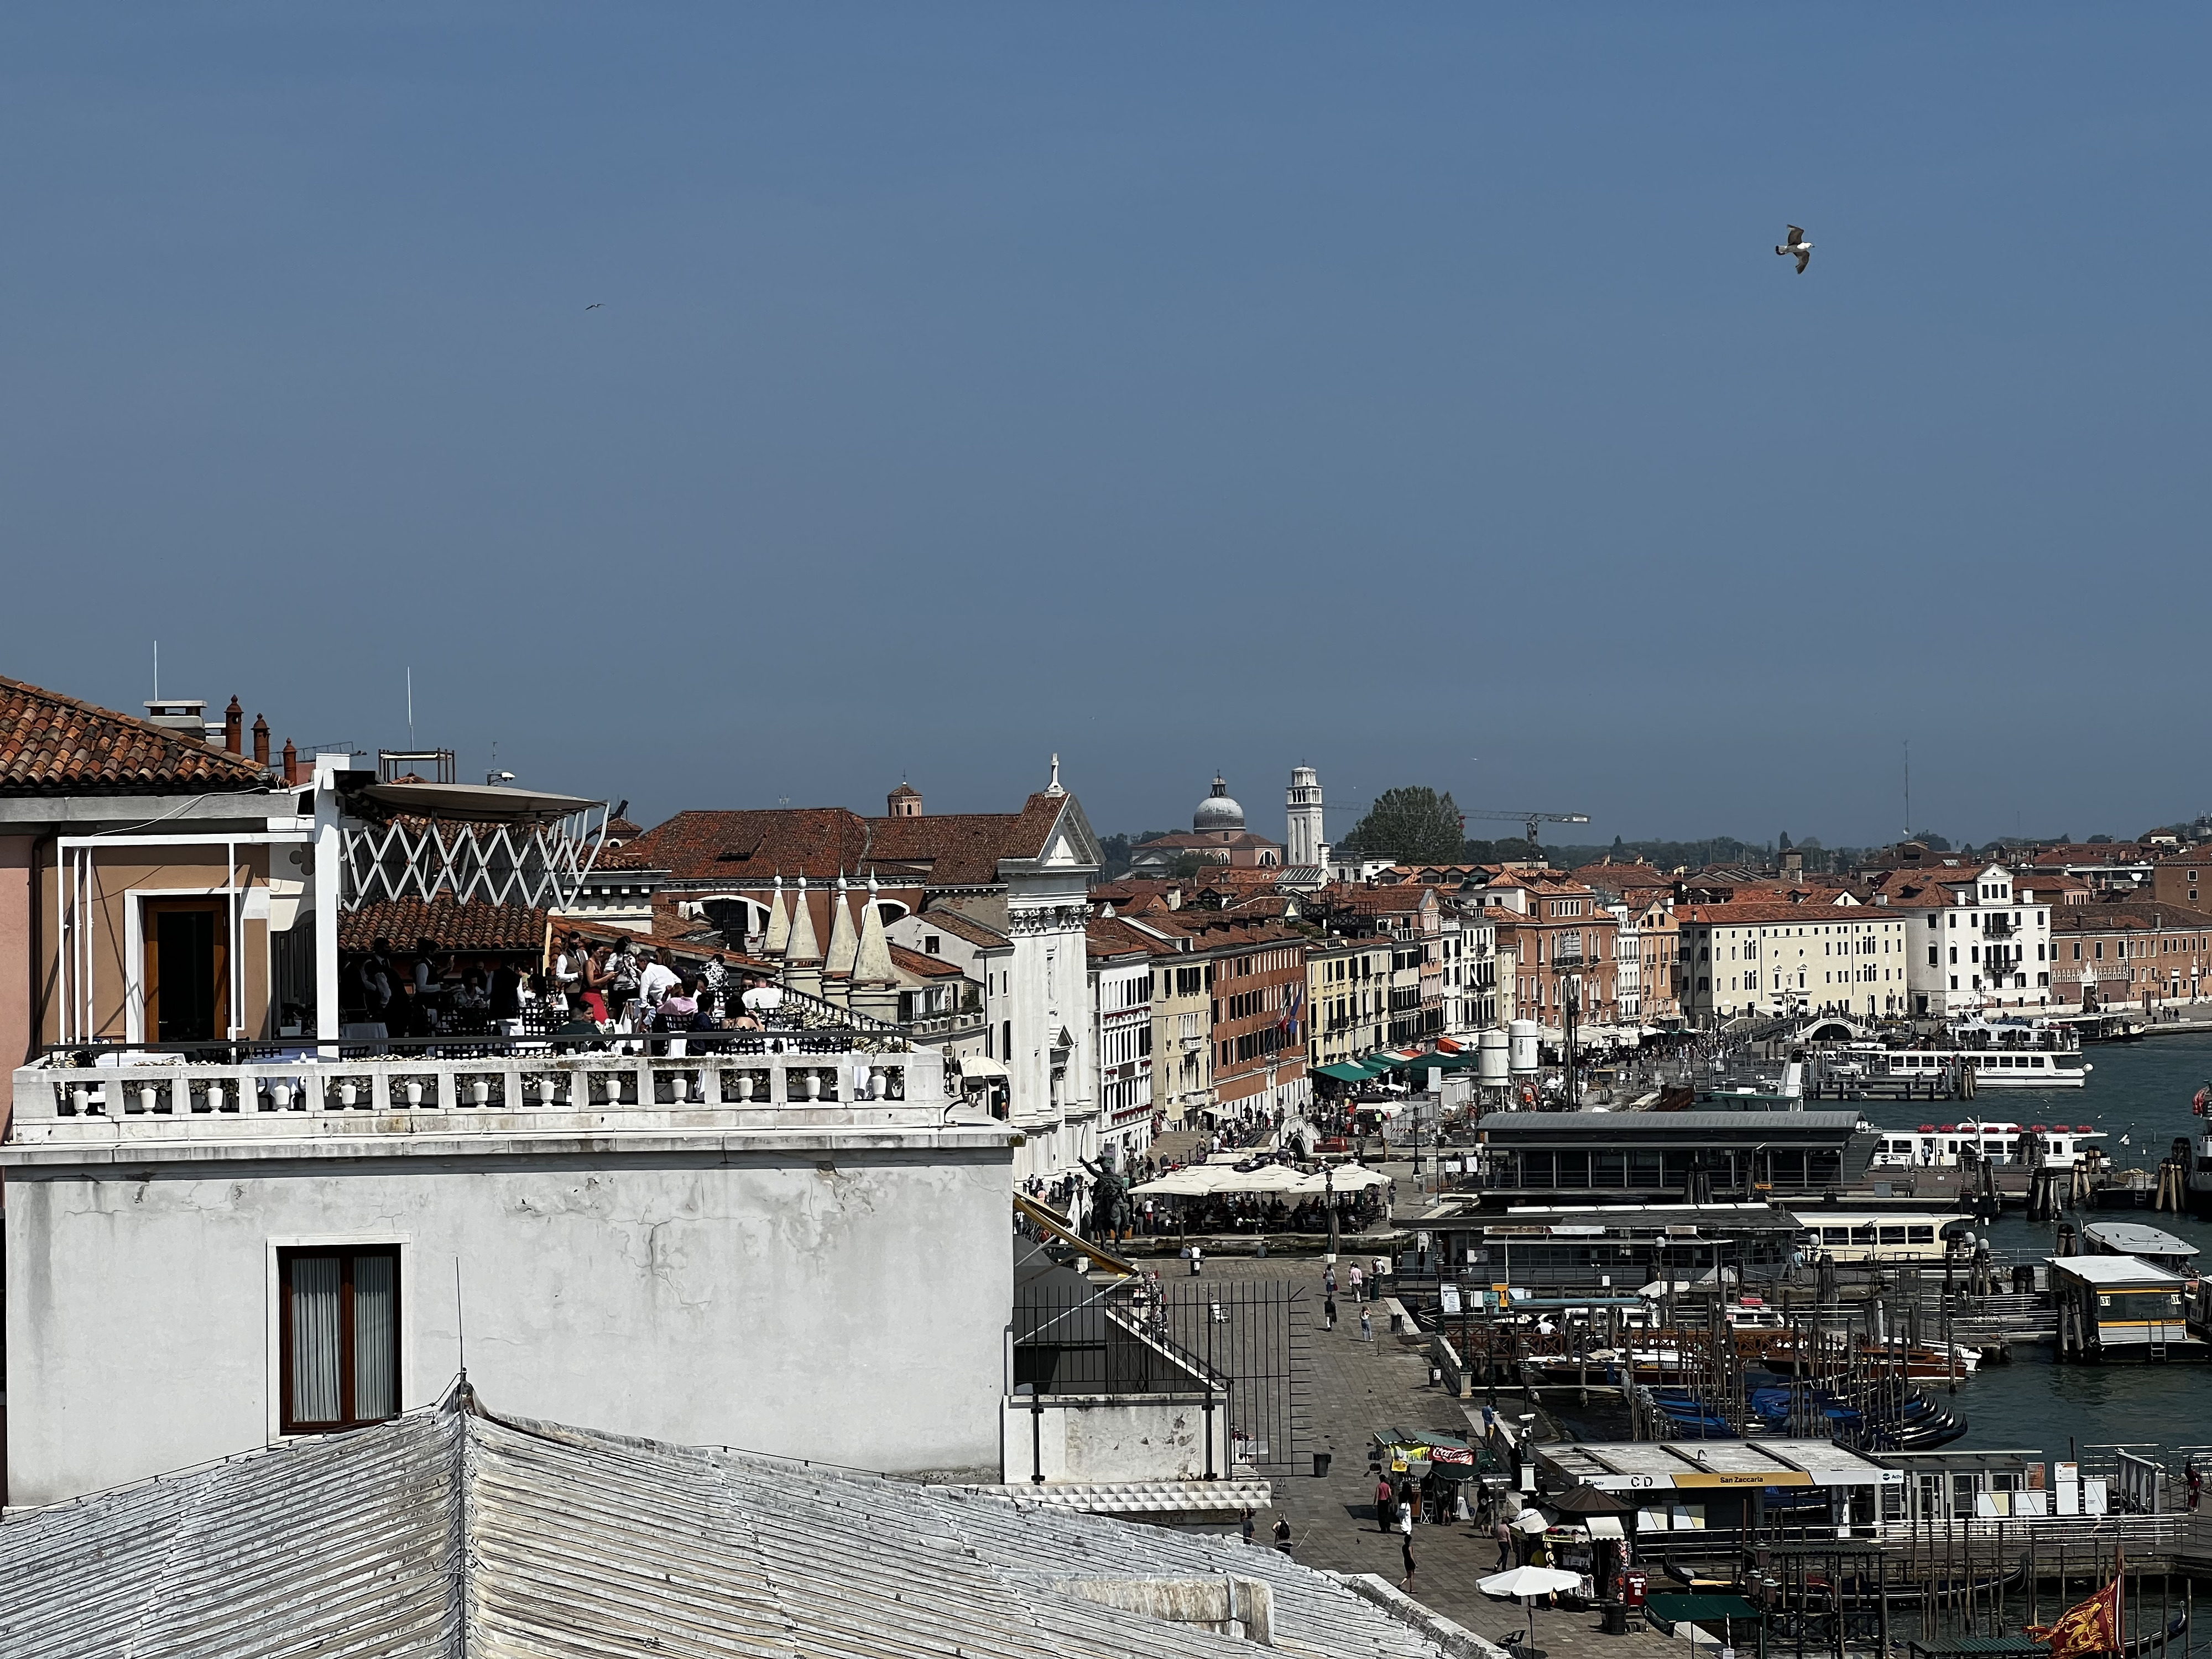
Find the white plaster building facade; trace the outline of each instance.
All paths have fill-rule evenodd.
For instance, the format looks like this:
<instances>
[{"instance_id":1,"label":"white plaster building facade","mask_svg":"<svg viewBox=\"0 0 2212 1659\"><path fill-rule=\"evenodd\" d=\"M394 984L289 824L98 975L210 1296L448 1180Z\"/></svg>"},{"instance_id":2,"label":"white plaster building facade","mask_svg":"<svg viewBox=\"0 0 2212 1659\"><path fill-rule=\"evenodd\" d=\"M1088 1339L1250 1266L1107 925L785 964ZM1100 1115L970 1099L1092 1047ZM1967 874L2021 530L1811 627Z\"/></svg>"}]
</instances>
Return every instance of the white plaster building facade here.
<instances>
[{"instance_id":1,"label":"white plaster building facade","mask_svg":"<svg viewBox=\"0 0 2212 1659\"><path fill-rule=\"evenodd\" d=\"M1140 949L1101 954L1094 945L1091 959L1091 1016L1100 1081L1099 1143L1112 1148L1121 1168L1142 1155L1151 1143L1153 1110L1153 971L1152 954Z\"/></svg>"},{"instance_id":2,"label":"white plaster building facade","mask_svg":"<svg viewBox=\"0 0 2212 1659\"><path fill-rule=\"evenodd\" d=\"M1624 1024L1639 1024L1643 1018L1643 941L1639 926L1640 910L1618 900L1604 906L1615 918L1617 927L1615 949L1617 959L1614 986L1619 1019Z\"/></svg>"},{"instance_id":3,"label":"white plaster building facade","mask_svg":"<svg viewBox=\"0 0 2212 1659\"><path fill-rule=\"evenodd\" d=\"M1834 1012L1869 1018L1905 1012L1911 947L1918 941L1912 913L1880 905L1739 902L1678 908L1680 994L1683 1013L1693 1025L1711 1026L1731 1018Z\"/></svg>"},{"instance_id":4,"label":"white plaster building facade","mask_svg":"<svg viewBox=\"0 0 2212 1659\"><path fill-rule=\"evenodd\" d=\"M1996 863L1980 869L1932 875L1915 897L1893 899L1890 907L1911 917L1910 1013L1939 1018L1987 1010L2041 1008L2050 1005L2052 966L2051 901L2036 897L2033 871L2019 872Z\"/></svg>"},{"instance_id":5,"label":"white plaster building facade","mask_svg":"<svg viewBox=\"0 0 2212 1659\"><path fill-rule=\"evenodd\" d=\"M720 1443L883 1470L996 1469L1010 1261L1006 1238L1011 1133L946 1099L939 1054L885 1037L869 1053L787 1043L770 1034L710 1059L535 1055L473 1060L370 1060L15 1073L12 1129L4 1145L9 1502L51 1502L252 1449L295 1432L324 1432L434 1402L460 1370L518 1412L606 1423L683 1444Z\"/></svg>"}]
</instances>

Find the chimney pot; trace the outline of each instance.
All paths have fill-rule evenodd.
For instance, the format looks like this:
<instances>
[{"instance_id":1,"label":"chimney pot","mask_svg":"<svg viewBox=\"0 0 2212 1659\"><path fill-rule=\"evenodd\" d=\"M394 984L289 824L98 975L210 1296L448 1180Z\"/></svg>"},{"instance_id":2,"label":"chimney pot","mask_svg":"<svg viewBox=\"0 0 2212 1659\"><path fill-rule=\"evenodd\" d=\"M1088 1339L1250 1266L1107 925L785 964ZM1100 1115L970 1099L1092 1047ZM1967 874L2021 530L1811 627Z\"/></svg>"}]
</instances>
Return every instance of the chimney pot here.
<instances>
[{"instance_id":1,"label":"chimney pot","mask_svg":"<svg viewBox=\"0 0 2212 1659\"><path fill-rule=\"evenodd\" d=\"M298 763L295 748L293 742L288 738L282 750L282 761L285 781L288 787L297 787L301 781L298 773Z\"/></svg>"},{"instance_id":2,"label":"chimney pot","mask_svg":"<svg viewBox=\"0 0 2212 1659\"><path fill-rule=\"evenodd\" d=\"M230 699L224 715L224 740L226 748L231 754L241 754L243 750L243 709L238 699L234 694Z\"/></svg>"},{"instance_id":3,"label":"chimney pot","mask_svg":"<svg viewBox=\"0 0 2212 1659\"><path fill-rule=\"evenodd\" d=\"M253 759L256 764L266 768L270 762L270 729L264 715L258 714L252 727L253 741Z\"/></svg>"}]
</instances>

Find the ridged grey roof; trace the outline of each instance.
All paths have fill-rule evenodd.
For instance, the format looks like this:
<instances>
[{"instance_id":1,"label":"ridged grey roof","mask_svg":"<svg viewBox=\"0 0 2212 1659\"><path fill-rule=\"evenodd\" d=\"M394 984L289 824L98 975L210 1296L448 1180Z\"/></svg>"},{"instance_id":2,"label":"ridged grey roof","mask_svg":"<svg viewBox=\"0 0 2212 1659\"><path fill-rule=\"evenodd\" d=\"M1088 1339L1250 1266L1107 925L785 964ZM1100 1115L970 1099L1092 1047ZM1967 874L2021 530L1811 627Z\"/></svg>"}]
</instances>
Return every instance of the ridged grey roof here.
<instances>
[{"instance_id":1,"label":"ridged grey roof","mask_svg":"<svg viewBox=\"0 0 2212 1659\"><path fill-rule=\"evenodd\" d=\"M242 1659L246 1656L470 1656L474 1659L637 1652L669 1659L1232 1659L1253 1645L1205 1627L1121 1610L1072 1591L1073 1580L1256 1580L1269 1586L1273 1645L1310 1659L1443 1659L1437 1644L1336 1580L1267 1549L1008 1500L483 1414L465 1396L369 1430L284 1444L207 1468L23 1514L0 1526L0 1650L13 1659Z\"/></svg>"},{"instance_id":2,"label":"ridged grey roof","mask_svg":"<svg viewBox=\"0 0 2212 1659\"><path fill-rule=\"evenodd\" d=\"M1783 1134L1825 1137L1852 1133L1862 1115L1855 1109L1762 1110L1693 1109L1664 1113L1545 1112L1517 1111L1493 1114L1482 1118L1480 1127L1492 1137L1592 1137L1612 1139L1705 1135L1730 1139Z\"/></svg>"}]
</instances>

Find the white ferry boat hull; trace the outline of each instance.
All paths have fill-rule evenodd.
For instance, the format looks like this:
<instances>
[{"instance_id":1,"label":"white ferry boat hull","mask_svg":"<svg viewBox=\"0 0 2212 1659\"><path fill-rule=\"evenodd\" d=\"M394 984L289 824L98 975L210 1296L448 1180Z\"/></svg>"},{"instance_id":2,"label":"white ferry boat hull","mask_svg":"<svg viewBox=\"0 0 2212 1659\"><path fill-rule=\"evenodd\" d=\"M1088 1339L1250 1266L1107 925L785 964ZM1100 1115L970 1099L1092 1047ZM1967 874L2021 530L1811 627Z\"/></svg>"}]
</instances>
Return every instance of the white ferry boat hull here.
<instances>
[{"instance_id":1,"label":"white ferry boat hull","mask_svg":"<svg viewBox=\"0 0 2212 1659\"><path fill-rule=\"evenodd\" d=\"M2087 1152L2106 1139L2104 1133L2087 1125L2023 1125L2013 1121L1982 1121L1946 1125L1923 1125L1917 1130L1883 1129L1883 1144L1869 1162L1875 1168L1944 1168L1958 1166L1969 1147L1984 1161L2002 1166L2023 1162L2026 1155L2021 1143L2023 1127L2045 1139L2044 1166L2060 1170L2072 1170Z\"/></svg>"}]
</instances>

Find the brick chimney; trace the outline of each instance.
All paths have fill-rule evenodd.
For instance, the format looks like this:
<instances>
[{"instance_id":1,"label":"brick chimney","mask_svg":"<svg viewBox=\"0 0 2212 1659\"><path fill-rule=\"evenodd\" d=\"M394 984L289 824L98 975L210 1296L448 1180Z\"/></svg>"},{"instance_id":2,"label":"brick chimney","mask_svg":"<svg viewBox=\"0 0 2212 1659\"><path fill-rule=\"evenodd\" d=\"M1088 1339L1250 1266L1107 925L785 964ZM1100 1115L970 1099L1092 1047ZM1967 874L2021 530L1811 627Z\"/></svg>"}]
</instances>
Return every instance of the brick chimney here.
<instances>
[{"instance_id":1,"label":"brick chimney","mask_svg":"<svg viewBox=\"0 0 2212 1659\"><path fill-rule=\"evenodd\" d=\"M265 769L270 764L270 732L264 715L258 714L252 727L252 757L256 764Z\"/></svg>"},{"instance_id":2,"label":"brick chimney","mask_svg":"<svg viewBox=\"0 0 2212 1659\"><path fill-rule=\"evenodd\" d=\"M227 750L234 755L243 754L243 709L235 695L230 699L224 715L224 741Z\"/></svg>"},{"instance_id":3,"label":"brick chimney","mask_svg":"<svg viewBox=\"0 0 2212 1659\"><path fill-rule=\"evenodd\" d=\"M282 750L282 762L284 779L287 787L297 787L301 781L299 773L297 757L295 744L289 738Z\"/></svg>"}]
</instances>

